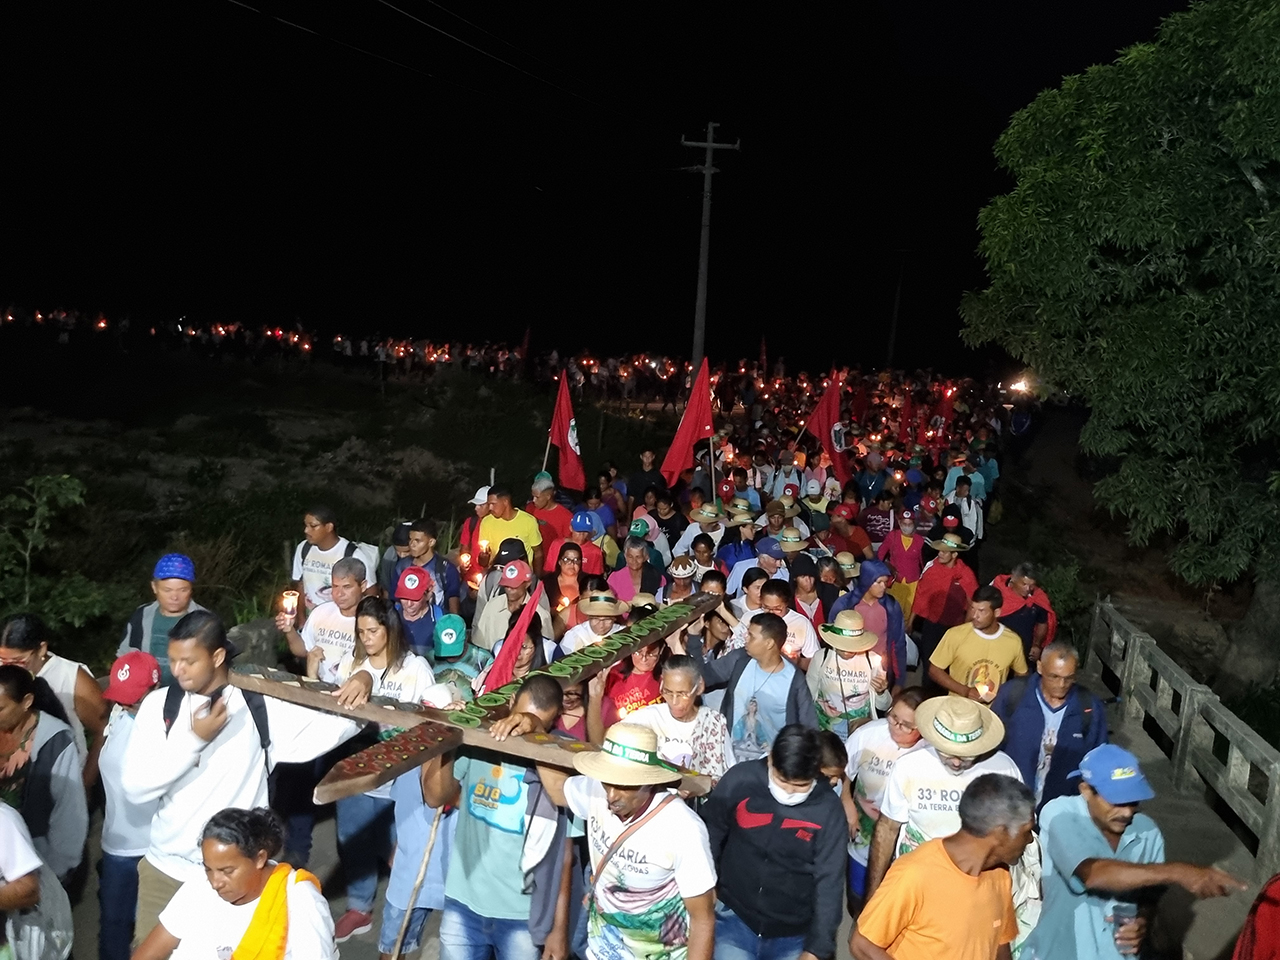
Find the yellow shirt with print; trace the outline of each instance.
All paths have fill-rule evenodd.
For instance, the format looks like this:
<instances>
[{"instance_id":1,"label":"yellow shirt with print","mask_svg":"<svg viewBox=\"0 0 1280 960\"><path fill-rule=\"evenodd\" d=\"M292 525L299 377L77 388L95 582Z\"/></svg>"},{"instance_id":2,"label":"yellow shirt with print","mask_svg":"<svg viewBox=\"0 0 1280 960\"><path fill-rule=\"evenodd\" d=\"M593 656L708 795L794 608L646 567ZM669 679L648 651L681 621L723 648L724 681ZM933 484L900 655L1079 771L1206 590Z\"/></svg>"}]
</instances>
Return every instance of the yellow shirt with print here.
<instances>
[{"instance_id":1,"label":"yellow shirt with print","mask_svg":"<svg viewBox=\"0 0 1280 960\"><path fill-rule=\"evenodd\" d=\"M516 509L511 520L502 520L492 515L487 516L481 520L477 539L487 542L490 555L496 554L503 540L513 538L520 539L526 548L527 562L532 566L534 549L542 543L538 522L533 516L522 510Z\"/></svg>"},{"instance_id":2,"label":"yellow shirt with print","mask_svg":"<svg viewBox=\"0 0 1280 960\"><path fill-rule=\"evenodd\" d=\"M1028 671L1020 635L1001 624L997 624L998 632L987 634L981 633L969 622L946 630L929 663L947 671L953 680L968 687L975 687L984 694L987 702L993 699L999 687L1007 678L1010 672L1022 674Z\"/></svg>"}]
</instances>

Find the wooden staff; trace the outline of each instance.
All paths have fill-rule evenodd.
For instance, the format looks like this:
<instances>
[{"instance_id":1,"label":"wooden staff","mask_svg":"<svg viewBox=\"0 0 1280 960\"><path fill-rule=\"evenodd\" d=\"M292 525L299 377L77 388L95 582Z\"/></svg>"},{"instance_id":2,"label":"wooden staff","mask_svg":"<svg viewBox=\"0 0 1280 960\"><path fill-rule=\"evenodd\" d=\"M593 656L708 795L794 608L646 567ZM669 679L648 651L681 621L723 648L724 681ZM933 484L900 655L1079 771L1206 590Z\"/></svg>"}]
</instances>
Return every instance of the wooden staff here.
<instances>
[{"instance_id":1,"label":"wooden staff","mask_svg":"<svg viewBox=\"0 0 1280 960\"><path fill-rule=\"evenodd\" d=\"M398 960L416 902L418 896L424 881L430 859L436 839L439 826L444 814L444 806L436 809L430 833L406 910L402 919L391 956L393 960Z\"/></svg>"}]
</instances>

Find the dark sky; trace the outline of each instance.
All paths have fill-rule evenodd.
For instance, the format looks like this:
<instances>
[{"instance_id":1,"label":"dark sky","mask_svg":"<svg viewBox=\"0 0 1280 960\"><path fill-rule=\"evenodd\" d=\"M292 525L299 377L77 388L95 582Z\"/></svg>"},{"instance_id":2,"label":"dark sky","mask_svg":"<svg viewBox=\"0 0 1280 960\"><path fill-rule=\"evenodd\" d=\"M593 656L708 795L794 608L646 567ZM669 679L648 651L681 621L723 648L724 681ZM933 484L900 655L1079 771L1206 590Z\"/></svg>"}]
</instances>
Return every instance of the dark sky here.
<instances>
[{"instance_id":1,"label":"dark sky","mask_svg":"<svg viewBox=\"0 0 1280 960\"><path fill-rule=\"evenodd\" d=\"M185 314L215 319L292 320L323 327L471 339L519 339L530 323L538 346L688 350L694 303L701 177L679 169L701 161L679 138L700 139L709 118L743 151L716 156L707 351L714 357L754 356L765 331L771 352L821 365L834 338L837 360L882 363L899 269L904 268L898 362L965 365L957 337L959 296L984 281L975 255L977 210L1009 184L996 170L990 148L1012 113L1059 79L1153 36L1157 21L1186 0L1049 0L955 4L885 0L848 4L562 4L392 0L403 14L379 0L230 0L74 5L52 0L9 0L2 9L4 175L0 183L0 299L32 307L73 306L159 320Z\"/></svg>"}]
</instances>

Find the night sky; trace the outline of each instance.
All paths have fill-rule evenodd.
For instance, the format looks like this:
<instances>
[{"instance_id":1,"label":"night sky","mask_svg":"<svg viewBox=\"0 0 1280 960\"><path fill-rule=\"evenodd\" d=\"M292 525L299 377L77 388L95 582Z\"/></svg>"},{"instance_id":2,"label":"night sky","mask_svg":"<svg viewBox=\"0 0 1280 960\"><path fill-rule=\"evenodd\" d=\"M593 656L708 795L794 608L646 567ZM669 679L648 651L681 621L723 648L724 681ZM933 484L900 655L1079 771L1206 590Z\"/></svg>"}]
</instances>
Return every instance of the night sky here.
<instances>
[{"instance_id":1,"label":"night sky","mask_svg":"<svg viewBox=\"0 0 1280 960\"><path fill-rule=\"evenodd\" d=\"M852 362L883 363L898 271L904 277L897 361L958 369L979 363L958 345L960 293L984 283L976 256L978 208L1010 184L995 168L990 147L1013 113L1046 87L1153 35L1160 17L1188 5L1176 0L805 4L471 4L381 0L66 4L55 0L10 0L0 13L4 79L0 300L32 307L71 306L156 321L184 314L216 320L293 321L327 329L515 342L531 324L536 348L688 351L694 303L701 177L679 169L702 160L679 139L702 140L707 119L720 121L719 138L742 141L742 153L717 153L707 345L713 359L756 355L761 337L796 363Z\"/></svg>"}]
</instances>

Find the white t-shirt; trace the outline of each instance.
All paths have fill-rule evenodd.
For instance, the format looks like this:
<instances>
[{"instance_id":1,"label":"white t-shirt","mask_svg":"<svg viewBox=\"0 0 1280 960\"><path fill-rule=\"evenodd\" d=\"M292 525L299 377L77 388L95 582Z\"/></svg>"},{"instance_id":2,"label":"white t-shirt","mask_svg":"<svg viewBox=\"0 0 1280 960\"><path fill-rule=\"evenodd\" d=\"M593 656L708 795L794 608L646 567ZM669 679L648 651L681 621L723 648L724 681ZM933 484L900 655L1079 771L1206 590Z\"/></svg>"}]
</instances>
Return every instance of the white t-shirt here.
<instances>
[{"instance_id":1,"label":"white t-shirt","mask_svg":"<svg viewBox=\"0 0 1280 960\"><path fill-rule=\"evenodd\" d=\"M847 739L848 764L846 768L859 818L858 834L849 842L849 854L860 863L866 866L874 827L879 817L888 777L897 760L909 751L919 748L922 741L911 747L901 747L892 738L887 717L866 723L858 728Z\"/></svg>"},{"instance_id":2,"label":"white t-shirt","mask_svg":"<svg viewBox=\"0 0 1280 960\"><path fill-rule=\"evenodd\" d=\"M343 659L354 652L356 640L356 616L343 616L335 602L327 601L315 607L304 622L300 635L308 652L317 646L324 650L325 656L318 666L317 675L320 680L331 683L338 683L338 668Z\"/></svg>"},{"instance_id":3,"label":"white t-shirt","mask_svg":"<svg viewBox=\"0 0 1280 960\"><path fill-rule=\"evenodd\" d=\"M1040 746L1035 777L1034 793L1037 804L1041 801L1045 783L1065 711L1065 704L1055 710L1046 703L1038 689L1035 694L1044 718L1044 726Z\"/></svg>"},{"instance_id":4,"label":"white t-shirt","mask_svg":"<svg viewBox=\"0 0 1280 960\"><path fill-rule=\"evenodd\" d=\"M6 804L0 803L0 886L21 878L39 870L42 862L34 847L28 828L18 812Z\"/></svg>"},{"instance_id":5,"label":"white t-shirt","mask_svg":"<svg viewBox=\"0 0 1280 960\"><path fill-rule=\"evenodd\" d=\"M896 856L909 852L928 840L950 836L960 829L958 807L962 794L969 783L987 773L1002 774L1023 781L1018 767L1007 755L998 751L961 774L954 774L944 765L933 747L927 744L898 758L889 776L881 809L882 815L903 824L896 848Z\"/></svg>"},{"instance_id":6,"label":"white t-shirt","mask_svg":"<svg viewBox=\"0 0 1280 960\"><path fill-rule=\"evenodd\" d=\"M758 558L750 557L737 562L731 570L727 578L726 591L729 596L735 596L740 593L743 579L746 573L751 569L759 566ZM785 564L779 562L779 566L770 578L789 582L789 571Z\"/></svg>"},{"instance_id":7,"label":"white t-shirt","mask_svg":"<svg viewBox=\"0 0 1280 960\"><path fill-rule=\"evenodd\" d=\"M837 651L825 649L812 659L807 672L808 689L813 694L821 728L830 730L843 739L848 737L850 725L875 717L888 708L891 698L887 688L883 693L875 695L874 714L872 681L878 676L885 677L883 658L872 650L856 654L845 660Z\"/></svg>"},{"instance_id":8,"label":"white t-shirt","mask_svg":"<svg viewBox=\"0 0 1280 960\"><path fill-rule=\"evenodd\" d=\"M705 824L689 807L677 798L638 830L612 856L595 883L595 897L588 920L587 960L609 960L616 957L643 957L657 954L660 942L665 947L667 960L686 960L689 917L682 899L698 896L715 887L716 875ZM574 814L588 822L587 833L593 872L626 825L610 812L602 783L584 776L570 777L563 786L567 804ZM608 924L605 916L625 914L634 919L626 928ZM669 791L659 791L651 802L657 804Z\"/></svg>"},{"instance_id":9,"label":"white t-shirt","mask_svg":"<svg viewBox=\"0 0 1280 960\"><path fill-rule=\"evenodd\" d=\"M224 901L204 878L184 883L159 915L159 920L166 930L181 942L171 955L171 960L229 960L248 928L259 899L238 906ZM328 903L311 882L295 882L296 874L291 872L287 885L288 938L284 960L337 960L338 952L334 939L334 925Z\"/></svg>"},{"instance_id":10,"label":"white t-shirt","mask_svg":"<svg viewBox=\"0 0 1280 960\"><path fill-rule=\"evenodd\" d=\"M334 564L345 557L349 540L339 537L337 544L328 550L321 550L317 547L311 546L304 561L303 552L308 545L305 540L299 543L295 549L292 570L292 580L302 582L307 608L316 607L331 600L331 571ZM379 570L379 558L375 548L365 544L357 543L351 558L360 560L365 566L364 587L370 587L376 583Z\"/></svg>"},{"instance_id":11,"label":"white t-shirt","mask_svg":"<svg viewBox=\"0 0 1280 960\"><path fill-rule=\"evenodd\" d=\"M665 703L645 705L626 716L626 722L647 727L657 734L659 756L670 763L705 774L717 782L735 762L729 740L727 722L718 710L702 706L692 721L682 721L675 718Z\"/></svg>"},{"instance_id":12,"label":"white t-shirt","mask_svg":"<svg viewBox=\"0 0 1280 960\"><path fill-rule=\"evenodd\" d=\"M605 638L595 633L589 620L577 625L568 630L562 637L559 645L564 654L571 654L588 645L599 643ZM621 630L622 626L615 622L606 637Z\"/></svg>"},{"instance_id":13,"label":"white t-shirt","mask_svg":"<svg viewBox=\"0 0 1280 960\"><path fill-rule=\"evenodd\" d=\"M117 703L112 709L104 735L105 739L99 755L99 769L105 796L105 810L102 828L101 842L103 851L115 856L128 857L142 856L148 850L151 823L159 806L159 799L140 803L126 795L122 783L122 772L135 718Z\"/></svg>"},{"instance_id":14,"label":"white t-shirt","mask_svg":"<svg viewBox=\"0 0 1280 960\"><path fill-rule=\"evenodd\" d=\"M789 609L784 616L787 628L787 638L781 651L785 657L793 661L799 657L811 658L819 651L819 641L811 621L797 610Z\"/></svg>"},{"instance_id":15,"label":"white t-shirt","mask_svg":"<svg viewBox=\"0 0 1280 960\"><path fill-rule=\"evenodd\" d=\"M344 682L355 672L366 672L372 679L371 696L389 697L406 703L421 704L435 682L433 672L425 658L414 654L407 654L397 670L380 670L370 665L367 659L356 667L353 654L347 654L337 668L337 682ZM388 782L365 792L368 797L390 799L392 783ZM397 729L395 723L379 724L384 737L390 735Z\"/></svg>"}]
</instances>

